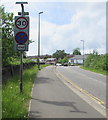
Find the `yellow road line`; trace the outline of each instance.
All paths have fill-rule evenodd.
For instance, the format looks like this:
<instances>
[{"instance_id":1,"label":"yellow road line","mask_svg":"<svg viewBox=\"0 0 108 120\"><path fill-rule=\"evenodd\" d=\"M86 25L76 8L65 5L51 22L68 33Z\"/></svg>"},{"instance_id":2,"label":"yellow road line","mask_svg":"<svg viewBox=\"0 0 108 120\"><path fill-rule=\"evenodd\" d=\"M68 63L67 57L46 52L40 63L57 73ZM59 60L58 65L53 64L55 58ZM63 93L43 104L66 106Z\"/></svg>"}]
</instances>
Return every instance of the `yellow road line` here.
<instances>
[{"instance_id":1,"label":"yellow road line","mask_svg":"<svg viewBox=\"0 0 108 120\"><path fill-rule=\"evenodd\" d=\"M106 103L104 102L98 98L88 92L80 87L69 79L62 74L57 70L58 74L67 82L73 86L75 88L81 92L85 94L91 98L92 99L96 101L97 103L102 105Z\"/></svg>"}]
</instances>

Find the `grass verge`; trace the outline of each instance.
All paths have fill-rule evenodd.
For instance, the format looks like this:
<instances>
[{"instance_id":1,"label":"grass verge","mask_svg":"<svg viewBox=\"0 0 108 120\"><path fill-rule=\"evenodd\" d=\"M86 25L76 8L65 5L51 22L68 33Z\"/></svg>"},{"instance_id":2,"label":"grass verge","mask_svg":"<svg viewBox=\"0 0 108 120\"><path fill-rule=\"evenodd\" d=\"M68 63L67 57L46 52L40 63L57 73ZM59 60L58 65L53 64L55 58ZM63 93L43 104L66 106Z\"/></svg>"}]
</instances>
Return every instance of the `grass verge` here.
<instances>
[{"instance_id":1,"label":"grass verge","mask_svg":"<svg viewBox=\"0 0 108 120\"><path fill-rule=\"evenodd\" d=\"M2 100L2 118L27 118L28 116L28 112L29 102L31 98L31 92L32 88L36 75L38 72L38 68L35 66L34 66L29 69L23 71L23 92L24 93L20 94L19 85L20 84L19 75L17 75L10 79L4 84L3 83L2 90L2 97L3 95ZM48 66L46 65L41 65L41 70L44 67Z\"/></svg>"},{"instance_id":2,"label":"grass verge","mask_svg":"<svg viewBox=\"0 0 108 120\"><path fill-rule=\"evenodd\" d=\"M90 68L86 67L80 66L80 68L94 72L99 73L105 75L107 75L108 77L108 71L97 69Z\"/></svg>"}]
</instances>

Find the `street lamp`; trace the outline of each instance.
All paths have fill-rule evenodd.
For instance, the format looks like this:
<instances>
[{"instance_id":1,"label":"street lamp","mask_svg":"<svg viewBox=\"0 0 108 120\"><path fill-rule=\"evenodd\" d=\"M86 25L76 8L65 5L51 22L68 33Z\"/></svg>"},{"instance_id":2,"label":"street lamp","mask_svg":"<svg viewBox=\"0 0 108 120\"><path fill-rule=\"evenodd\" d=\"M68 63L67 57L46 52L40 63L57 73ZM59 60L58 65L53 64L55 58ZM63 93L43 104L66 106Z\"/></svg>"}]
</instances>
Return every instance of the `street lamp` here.
<instances>
[{"instance_id":1,"label":"street lamp","mask_svg":"<svg viewBox=\"0 0 108 120\"><path fill-rule=\"evenodd\" d=\"M83 67L84 65L84 40L81 40L82 43L83 41Z\"/></svg>"},{"instance_id":2,"label":"street lamp","mask_svg":"<svg viewBox=\"0 0 108 120\"><path fill-rule=\"evenodd\" d=\"M40 71L40 63L39 58L40 60L40 14L44 13L43 12L39 12L38 15L39 15L38 28L38 68Z\"/></svg>"}]
</instances>

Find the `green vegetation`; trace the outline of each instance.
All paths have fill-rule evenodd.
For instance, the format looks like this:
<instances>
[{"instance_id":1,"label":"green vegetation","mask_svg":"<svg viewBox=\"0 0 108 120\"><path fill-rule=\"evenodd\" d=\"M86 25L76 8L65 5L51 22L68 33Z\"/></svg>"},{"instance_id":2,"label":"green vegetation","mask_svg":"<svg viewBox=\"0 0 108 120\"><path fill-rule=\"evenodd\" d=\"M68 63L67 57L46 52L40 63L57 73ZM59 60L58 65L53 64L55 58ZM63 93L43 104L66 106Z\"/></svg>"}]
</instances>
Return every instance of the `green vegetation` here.
<instances>
[{"instance_id":1,"label":"green vegetation","mask_svg":"<svg viewBox=\"0 0 108 120\"><path fill-rule=\"evenodd\" d=\"M11 65L19 65L20 63L20 59L16 58L12 58L10 62L8 63ZM23 58L23 63L32 63L33 61L29 59L25 58Z\"/></svg>"},{"instance_id":2,"label":"green vegetation","mask_svg":"<svg viewBox=\"0 0 108 120\"><path fill-rule=\"evenodd\" d=\"M64 64L64 63L68 63L68 59L69 58L65 57L64 58L59 60L59 63Z\"/></svg>"},{"instance_id":3,"label":"green vegetation","mask_svg":"<svg viewBox=\"0 0 108 120\"><path fill-rule=\"evenodd\" d=\"M108 61L107 63L108 59L108 54L102 55L98 55L95 51L94 53L89 55L86 59L84 63L84 67L81 68L83 68L91 71L100 73L106 75L107 74L108 76Z\"/></svg>"},{"instance_id":4,"label":"green vegetation","mask_svg":"<svg viewBox=\"0 0 108 120\"><path fill-rule=\"evenodd\" d=\"M0 7L2 10L1 9L2 23L2 62L3 66L4 66L8 65L10 61L12 61L13 58L18 58L20 54L18 53L20 52L16 52L12 49L14 49L14 34L13 36L14 25L13 21L14 21L13 17L13 13L8 13L6 12L5 14L5 10L3 6L0 6Z\"/></svg>"},{"instance_id":5,"label":"green vegetation","mask_svg":"<svg viewBox=\"0 0 108 120\"><path fill-rule=\"evenodd\" d=\"M54 54L53 52L53 57L57 59L57 60L62 59L68 54L64 52L66 51L62 50L57 50Z\"/></svg>"},{"instance_id":6,"label":"green vegetation","mask_svg":"<svg viewBox=\"0 0 108 120\"><path fill-rule=\"evenodd\" d=\"M80 49L79 48L75 48L73 51L73 55L81 55Z\"/></svg>"},{"instance_id":7,"label":"green vegetation","mask_svg":"<svg viewBox=\"0 0 108 120\"><path fill-rule=\"evenodd\" d=\"M37 73L38 73L38 68L35 66L30 69L24 70L23 75L23 94L20 94L19 85L20 83L19 76L17 75L10 79L4 84L3 83L2 92L3 95L2 100L2 117L5 118L27 118L28 114L28 112L29 102L31 98L30 94L31 94L32 87ZM41 65L41 69L46 66L48 65Z\"/></svg>"},{"instance_id":8,"label":"green vegetation","mask_svg":"<svg viewBox=\"0 0 108 120\"><path fill-rule=\"evenodd\" d=\"M108 77L108 71L99 69L94 69L89 67L89 68L81 66L80 68L94 72L99 73L105 75L107 75Z\"/></svg>"},{"instance_id":9,"label":"green vegetation","mask_svg":"<svg viewBox=\"0 0 108 120\"><path fill-rule=\"evenodd\" d=\"M1 15L2 19L2 65L5 66L10 65L13 61L14 60L18 59L17 60L17 62L20 58L20 52L18 52L14 51L14 17L13 13L9 13L5 12L5 8L2 6L0 6ZM26 57L26 53L24 52L23 51L23 56Z\"/></svg>"}]
</instances>

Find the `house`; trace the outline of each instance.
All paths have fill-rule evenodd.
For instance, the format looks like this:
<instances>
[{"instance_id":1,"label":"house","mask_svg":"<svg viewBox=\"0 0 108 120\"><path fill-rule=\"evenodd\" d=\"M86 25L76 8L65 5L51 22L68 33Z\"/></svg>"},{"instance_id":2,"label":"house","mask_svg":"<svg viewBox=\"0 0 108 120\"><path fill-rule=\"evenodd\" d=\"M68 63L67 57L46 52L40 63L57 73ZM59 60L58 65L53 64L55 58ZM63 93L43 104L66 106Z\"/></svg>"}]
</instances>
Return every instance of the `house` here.
<instances>
[{"instance_id":1,"label":"house","mask_svg":"<svg viewBox=\"0 0 108 120\"><path fill-rule=\"evenodd\" d=\"M69 59L68 63L75 64L83 64L83 55L76 55L73 57L69 58ZM84 55L84 60L87 56L89 55Z\"/></svg>"},{"instance_id":2,"label":"house","mask_svg":"<svg viewBox=\"0 0 108 120\"><path fill-rule=\"evenodd\" d=\"M45 64L45 60L43 59L39 59L39 62L43 64Z\"/></svg>"},{"instance_id":3,"label":"house","mask_svg":"<svg viewBox=\"0 0 108 120\"><path fill-rule=\"evenodd\" d=\"M54 64L55 66L56 62L56 58L47 58L46 60L46 64Z\"/></svg>"}]
</instances>

